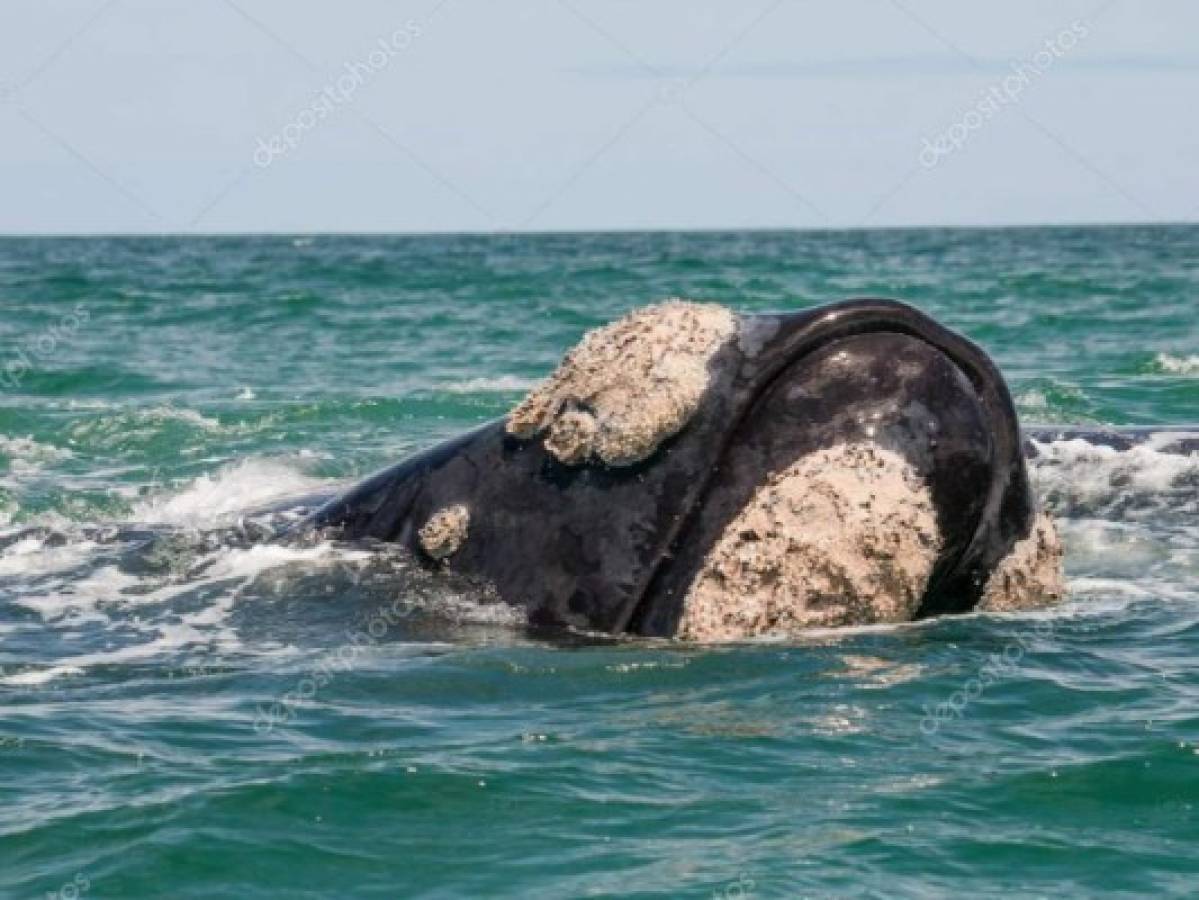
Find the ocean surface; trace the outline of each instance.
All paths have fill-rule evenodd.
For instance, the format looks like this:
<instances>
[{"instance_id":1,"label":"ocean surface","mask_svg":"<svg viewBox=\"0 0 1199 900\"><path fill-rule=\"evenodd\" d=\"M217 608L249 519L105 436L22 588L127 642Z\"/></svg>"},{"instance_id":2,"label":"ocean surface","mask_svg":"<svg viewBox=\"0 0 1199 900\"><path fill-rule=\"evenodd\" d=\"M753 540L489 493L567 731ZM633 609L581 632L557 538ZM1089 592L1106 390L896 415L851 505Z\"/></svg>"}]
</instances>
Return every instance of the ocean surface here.
<instances>
[{"instance_id":1,"label":"ocean surface","mask_svg":"<svg viewBox=\"0 0 1199 900\"><path fill-rule=\"evenodd\" d=\"M321 544L282 547L261 541L273 524L248 513L281 498L334 489L435 441L502 414L587 330L639 305L675 296L724 302L741 311L792 309L867 293L906 299L982 344L1006 372L1025 424L1199 427L1199 226L1046 229L516 236L0 239L0 897L127 898L1197 896L1199 881L1199 457L1167 454L1154 442L1122 453L1064 440L1043 443L1032 475L1064 529L1071 599L1050 613L959 617L896 627L817 633L795 642L698 647L634 640L539 641L462 589L423 577L403 556Z\"/></svg>"}]
</instances>

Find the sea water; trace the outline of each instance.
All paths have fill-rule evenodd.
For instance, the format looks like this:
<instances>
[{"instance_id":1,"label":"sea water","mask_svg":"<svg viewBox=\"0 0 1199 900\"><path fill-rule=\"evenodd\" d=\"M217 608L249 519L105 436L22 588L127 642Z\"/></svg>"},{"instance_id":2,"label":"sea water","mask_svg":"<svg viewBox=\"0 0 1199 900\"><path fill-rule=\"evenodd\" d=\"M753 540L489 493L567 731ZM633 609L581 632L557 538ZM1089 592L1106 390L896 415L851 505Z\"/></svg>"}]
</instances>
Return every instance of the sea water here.
<instances>
[{"instance_id":1,"label":"sea water","mask_svg":"<svg viewBox=\"0 0 1199 900\"><path fill-rule=\"evenodd\" d=\"M1068 440L1043 442L1032 476L1065 533L1070 600L1053 611L816 633L795 641L700 647L634 640L545 642L525 634L513 613L420 572L401 554L320 543L272 544L250 512L284 498L329 492L426 445L503 414L587 330L638 306L673 296L718 301L744 312L798 309L855 295L905 298L982 345L1005 371L1025 424L1199 427L1199 227L387 237L337 236L0 239L0 896L58 898L1079 896L1105 894L1195 896L1199 874L1199 457L1169 454L1153 441L1122 453Z\"/></svg>"}]
</instances>

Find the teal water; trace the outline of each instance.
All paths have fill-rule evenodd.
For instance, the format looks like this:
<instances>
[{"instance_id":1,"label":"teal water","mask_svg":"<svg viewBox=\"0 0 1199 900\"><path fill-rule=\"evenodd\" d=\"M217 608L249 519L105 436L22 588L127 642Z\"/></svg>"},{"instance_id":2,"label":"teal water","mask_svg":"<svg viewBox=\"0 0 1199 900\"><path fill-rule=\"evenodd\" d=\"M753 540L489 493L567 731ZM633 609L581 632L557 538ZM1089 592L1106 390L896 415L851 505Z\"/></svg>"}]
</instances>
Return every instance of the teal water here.
<instances>
[{"instance_id":1,"label":"teal water","mask_svg":"<svg viewBox=\"0 0 1199 900\"><path fill-rule=\"evenodd\" d=\"M586 330L635 306L676 295L724 302L742 311L790 309L864 293L905 298L986 346L1006 372L1026 423L1199 424L1199 226L1043 230L415 237L0 239L0 897L791 897L1196 895L1199 870L1199 460L1144 447L1118 454L1063 441L1045 445L1032 474L1063 526L1072 598L1052 614L964 617L904 627L817 634L801 642L702 648L633 641L540 643L460 587L423 578L401 557L322 545L283 548L255 543L245 512L282 497L329 489L504 411Z\"/></svg>"}]
</instances>

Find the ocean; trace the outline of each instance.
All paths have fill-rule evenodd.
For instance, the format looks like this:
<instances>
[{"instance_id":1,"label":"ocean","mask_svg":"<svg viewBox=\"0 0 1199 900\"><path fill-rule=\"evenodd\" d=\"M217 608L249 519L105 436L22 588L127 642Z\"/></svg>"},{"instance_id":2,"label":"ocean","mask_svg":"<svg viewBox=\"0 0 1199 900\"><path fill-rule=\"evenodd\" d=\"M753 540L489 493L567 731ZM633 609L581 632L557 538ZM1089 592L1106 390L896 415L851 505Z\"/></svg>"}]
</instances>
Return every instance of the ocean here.
<instances>
[{"instance_id":1,"label":"ocean","mask_svg":"<svg viewBox=\"0 0 1199 900\"><path fill-rule=\"evenodd\" d=\"M271 545L251 511L292 496L331 491L425 446L505 413L585 331L637 306L675 296L726 303L739 311L788 310L862 294L904 298L981 344L1002 367L1025 424L1199 428L1199 225L1043 229L429 236L2 238L0 255L0 897L128 898L1196 896L1199 874L1199 457L1166 453L1155 441L1122 452L1059 439L1041 443L1032 478L1064 531L1070 599L1051 611L816 633L795 641L704 647L642 640L538 639L464 587L431 580L400 555L325 544Z\"/></svg>"}]
</instances>

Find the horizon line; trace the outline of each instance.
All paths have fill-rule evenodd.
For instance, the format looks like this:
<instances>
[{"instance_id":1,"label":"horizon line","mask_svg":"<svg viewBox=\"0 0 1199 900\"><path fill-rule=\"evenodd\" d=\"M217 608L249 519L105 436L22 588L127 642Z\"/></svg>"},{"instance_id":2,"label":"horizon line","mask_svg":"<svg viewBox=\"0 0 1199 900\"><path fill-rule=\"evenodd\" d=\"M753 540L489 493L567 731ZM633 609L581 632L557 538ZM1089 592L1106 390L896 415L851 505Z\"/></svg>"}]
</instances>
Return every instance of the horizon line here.
<instances>
[{"instance_id":1,"label":"horizon line","mask_svg":"<svg viewBox=\"0 0 1199 900\"><path fill-rule=\"evenodd\" d=\"M1189 220L1130 220L1030 223L921 225L779 226L719 227L715 226L627 228L573 228L530 230L441 230L419 231L371 229L359 230L320 230L138 231L56 231L0 232L0 240L17 239L169 238L280 237L492 237L519 236L530 237L661 234L810 233L815 234L896 231L987 231L1058 230L1090 228L1179 227L1199 224L1199 219Z\"/></svg>"}]
</instances>

